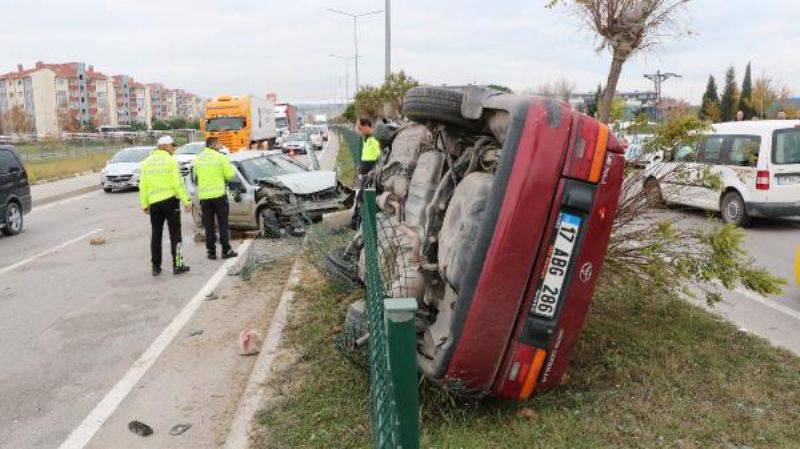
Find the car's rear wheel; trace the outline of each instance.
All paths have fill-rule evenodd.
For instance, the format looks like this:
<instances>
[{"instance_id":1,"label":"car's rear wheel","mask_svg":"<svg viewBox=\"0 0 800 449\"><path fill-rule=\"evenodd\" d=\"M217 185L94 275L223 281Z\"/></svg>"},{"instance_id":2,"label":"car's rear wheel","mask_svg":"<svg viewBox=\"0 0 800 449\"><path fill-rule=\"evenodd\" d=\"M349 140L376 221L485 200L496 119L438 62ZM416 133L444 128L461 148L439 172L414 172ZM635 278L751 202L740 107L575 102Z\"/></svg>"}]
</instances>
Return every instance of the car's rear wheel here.
<instances>
[{"instance_id":1,"label":"car's rear wheel","mask_svg":"<svg viewBox=\"0 0 800 449\"><path fill-rule=\"evenodd\" d=\"M5 217L5 226L2 230L3 234L9 236L18 234L22 231L23 225L23 215L22 210L16 202L11 202L7 205Z\"/></svg>"},{"instance_id":2,"label":"car's rear wheel","mask_svg":"<svg viewBox=\"0 0 800 449\"><path fill-rule=\"evenodd\" d=\"M656 179L651 178L646 181L644 185L644 189L647 201L648 207L660 208L665 206L665 203L660 185Z\"/></svg>"},{"instance_id":3,"label":"car's rear wheel","mask_svg":"<svg viewBox=\"0 0 800 449\"><path fill-rule=\"evenodd\" d=\"M461 106L463 99L463 92L459 90L437 87L424 86L410 89L406 94L403 104L403 114L410 119L420 123L437 122L453 125L470 130L479 130L481 126L480 122L464 118L461 113Z\"/></svg>"},{"instance_id":4,"label":"car's rear wheel","mask_svg":"<svg viewBox=\"0 0 800 449\"><path fill-rule=\"evenodd\" d=\"M282 234L282 230L278 218L274 211L268 208L264 208L259 213L259 224L261 235L266 238L280 238Z\"/></svg>"},{"instance_id":5,"label":"car's rear wheel","mask_svg":"<svg viewBox=\"0 0 800 449\"><path fill-rule=\"evenodd\" d=\"M740 194L734 191L729 191L723 195L721 202L721 214L724 222L730 224L737 226L744 227L748 226L750 222L750 217L746 210L745 204Z\"/></svg>"},{"instance_id":6,"label":"car's rear wheel","mask_svg":"<svg viewBox=\"0 0 800 449\"><path fill-rule=\"evenodd\" d=\"M191 213L194 225L197 228L203 228L202 219L202 212L200 207L199 204L193 204L192 210Z\"/></svg>"}]
</instances>

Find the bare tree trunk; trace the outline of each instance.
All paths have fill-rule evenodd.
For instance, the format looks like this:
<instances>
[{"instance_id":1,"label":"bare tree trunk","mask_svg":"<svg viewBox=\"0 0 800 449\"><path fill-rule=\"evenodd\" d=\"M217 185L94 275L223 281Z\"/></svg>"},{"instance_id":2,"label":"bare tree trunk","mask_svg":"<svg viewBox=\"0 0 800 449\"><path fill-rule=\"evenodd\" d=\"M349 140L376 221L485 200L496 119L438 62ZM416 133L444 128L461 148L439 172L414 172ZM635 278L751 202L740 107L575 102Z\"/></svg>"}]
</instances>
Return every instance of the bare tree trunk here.
<instances>
[{"instance_id":1,"label":"bare tree trunk","mask_svg":"<svg viewBox=\"0 0 800 449\"><path fill-rule=\"evenodd\" d=\"M611 115L611 108L617 85L621 72L623 66L628 56L621 56L618 51L614 51L611 65L606 84L598 109L599 120L604 123L609 123Z\"/></svg>"}]
</instances>

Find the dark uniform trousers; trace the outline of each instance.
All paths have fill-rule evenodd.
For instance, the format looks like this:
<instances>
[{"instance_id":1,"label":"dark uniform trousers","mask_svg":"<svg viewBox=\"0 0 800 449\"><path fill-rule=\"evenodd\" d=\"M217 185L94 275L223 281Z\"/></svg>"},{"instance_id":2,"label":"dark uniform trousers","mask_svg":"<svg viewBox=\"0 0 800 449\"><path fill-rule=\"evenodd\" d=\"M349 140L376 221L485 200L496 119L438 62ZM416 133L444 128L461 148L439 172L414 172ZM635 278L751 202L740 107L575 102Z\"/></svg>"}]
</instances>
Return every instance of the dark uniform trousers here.
<instances>
[{"instance_id":1,"label":"dark uniform trousers","mask_svg":"<svg viewBox=\"0 0 800 449\"><path fill-rule=\"evenodd\" d=\"M216 254L216 240L215 217L219 227L219 238L222 249L222 254L225 254L231 250L229 239L229 226L228 222L229 210L229 204L226 195L220 196L222 197L201 200L202 223L204 228L206 239L206 249L209 254Z\"/></svg>"},{"instance_id":2,"label":"dark uniform trousers","mask_svg":"<svg viewBox=\"0 0 800 449\"><path fill-rule=\"evenodd\" d=\"M151 259L153 267L157 268L161 268L162 260L162 243L164 222L166 221L170 238L170 243L173 267L177 266L178 262L178 245L182 242L181 230L180 201L174 197L150 205L149 212L152 230L151 237Z\"/></svg>"}]
</instances>

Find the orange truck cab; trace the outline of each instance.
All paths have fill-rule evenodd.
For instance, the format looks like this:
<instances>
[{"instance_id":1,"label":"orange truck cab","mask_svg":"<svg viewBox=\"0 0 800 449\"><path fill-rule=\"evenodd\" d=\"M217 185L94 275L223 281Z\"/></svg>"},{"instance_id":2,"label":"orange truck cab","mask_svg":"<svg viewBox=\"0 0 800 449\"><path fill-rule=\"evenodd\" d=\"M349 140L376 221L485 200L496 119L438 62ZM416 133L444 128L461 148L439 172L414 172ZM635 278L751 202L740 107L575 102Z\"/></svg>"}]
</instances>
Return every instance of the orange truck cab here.
<instances>
[{"instance_id":1,"label":"orange truck cab","mask_svg":"<svg viewBox=\"0 0 800 449\"><path fill-rule=\"evenodd\" d=\"M206 104L204 117L201 121L201 129L206 137L217 137L223 145L233 152L245 149L270 149L274 148L277 135L274 108L274 103L270 100L247 95L235 96L221 95L214 98Z\"/></svg>"}]
</instances>

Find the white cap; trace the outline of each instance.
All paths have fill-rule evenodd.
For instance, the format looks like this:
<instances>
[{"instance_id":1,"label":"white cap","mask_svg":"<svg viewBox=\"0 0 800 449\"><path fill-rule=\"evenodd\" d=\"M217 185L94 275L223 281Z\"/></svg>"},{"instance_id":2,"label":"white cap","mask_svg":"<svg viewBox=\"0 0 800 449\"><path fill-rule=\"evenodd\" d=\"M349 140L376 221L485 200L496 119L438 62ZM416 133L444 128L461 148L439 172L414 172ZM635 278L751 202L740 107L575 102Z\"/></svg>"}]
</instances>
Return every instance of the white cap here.
<instances>
[{"instance_id":1,"label":"white cap","mask_svg":"<svg viewBox=\"0 0 800 449\"><path fill-rule=\"evenodd\" d=\"M173 145L174 143L173 139L169 136L163 136L158 139L157 144L158 146L165 145Z\"/></svg>"}]
</instances>

